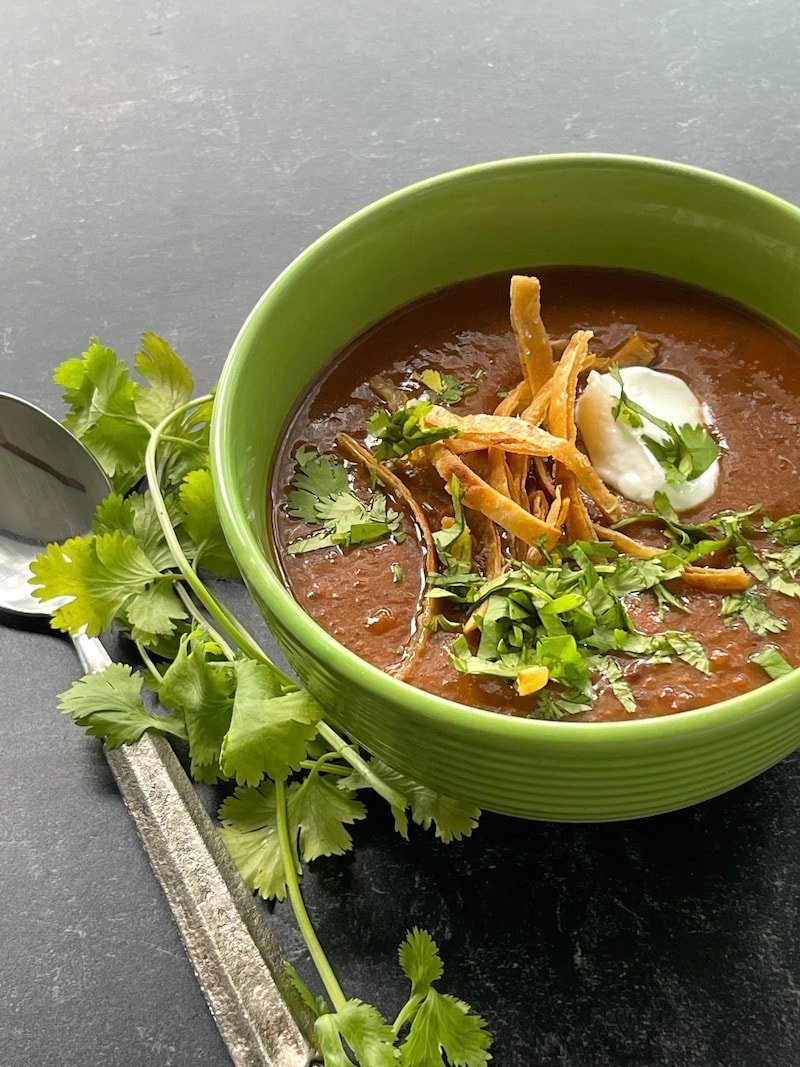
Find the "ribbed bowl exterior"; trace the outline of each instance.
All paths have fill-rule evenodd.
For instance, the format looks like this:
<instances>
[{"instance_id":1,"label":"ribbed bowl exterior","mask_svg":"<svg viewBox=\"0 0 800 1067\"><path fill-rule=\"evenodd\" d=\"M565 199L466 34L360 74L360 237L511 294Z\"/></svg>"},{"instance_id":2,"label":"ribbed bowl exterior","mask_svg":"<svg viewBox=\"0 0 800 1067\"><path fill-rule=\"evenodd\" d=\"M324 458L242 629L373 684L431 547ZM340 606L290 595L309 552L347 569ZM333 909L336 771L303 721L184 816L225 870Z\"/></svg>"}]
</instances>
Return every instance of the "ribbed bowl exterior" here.
<instances>
[{"instance_id":1,"label":"ribbed bowl exterior","mask_svg":"<svg viewBox=\"0 0 800 1067\"><path fill-rule=\"evenodd\" d=\"M357 659L310 620L281 584L267 535L266 498L271 458L287 414L310 379L345 342L391 310L439 286L497 271L537 265L580 264L647 270L703 286L753 307L793 332L800 333L800 211L750 186L704 172L657 161L608 156L559 156L503 161L445 175L388 197L341 224L301 255L266 292L235 341L221 380L212 434L213 470L226 535L251 590L295 671L343 730L394 767L436 789L511 815L559 821L602 821L646 816L702 801L754 777L800 746L800 672L711 708L648 720L601 724L520 720L463 707L413 689Z\"/></svg>"}]
</instances>

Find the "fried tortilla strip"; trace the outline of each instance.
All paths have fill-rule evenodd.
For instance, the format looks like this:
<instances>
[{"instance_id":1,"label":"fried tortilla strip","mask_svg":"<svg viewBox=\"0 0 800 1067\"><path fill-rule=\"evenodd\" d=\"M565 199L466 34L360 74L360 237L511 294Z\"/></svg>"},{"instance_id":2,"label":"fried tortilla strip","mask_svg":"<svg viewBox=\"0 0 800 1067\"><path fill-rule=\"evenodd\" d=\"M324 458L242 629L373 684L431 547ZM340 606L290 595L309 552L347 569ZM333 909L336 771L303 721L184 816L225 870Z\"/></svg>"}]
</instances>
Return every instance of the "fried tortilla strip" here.
<instances>
[{"instance_id":1,"label":"fried tortilla strip","mask_svg":"<svg viewBox=\"0 0 800 1067\"><path fill-rule=\"evenodd\" d=\"M731 593L744 591L754 584L754 579L741 567L720 568L698 567L687 563L682 577L686 584L699 590L716 593Z\"/></svg>"},{"instance_id":2,"label":"fried tortilla strip","mask_svg":"<svg viewBox=\"0 0 800 1067\"><path fill-rule=\"evenodd\" d=\"M336 438L337 445L346 455L365 466L389 491L390 495L404 504L411 512L421 531L425 547L425 565L427 573L435 573L437 556L435 545L426 515L405 483L375 458L370 451L347 434L341 432Z\"/></svg>"},{"instance_id":3,"label":"fried tortilla strip","mask_svg":"<svg viewBox=\"0 0 800 1067\"><path fill-rule=\"evenodd\" d=\"M643 366L649 366L657 357L657 350L642 334L635 332L613 355L596 361L596 369L601 372L607 370L609 366L616 364L620 367Z\"/></svg>"},{"instance_id":4,"label":"fried tortilla strip","mask_svg":"<svg viewBox=\"0 0 800 1067\"><path fill-rule=\"evenodd\" d=\"M520 418L478 414L465 416L459 416L447 409L436 406L424 416L423 425L432 428L453 427L459 430L459 437L447 440L450 451L459 454L491 448L501 449L506 452L532 456L553 457L574 473L580 486L605 514L613 518L619 507L618 498L606 487L594 470L587 456L573 444L538 427L531 426Z\"/></svg>"},{"instance_id":5,"label":"fried tortilla strip","mask_svg":"<svg viewBox=\"0 0 800 1067\"><path fill-rule=\"evenodd\" d=\"M565 522L571 507L571 499L568 497L562 497L561 487L557 486L555 490L555 496L549 508L546 518L548 524L557 526L563 528Z\"/></svg>"},{"instance_id":6,"label":"fried tortilla strip","mask_svg":"<svg viewBox=\"0 0 800 1067\"><path fill-rule=\"evenodd\" d=\"M383 484L395 500L403 503L411 512L420 529L425 547L424 562L426 574L437 573L437 555L435 545L426 515L406 485L392 472L375 458L370 451L346 434L340 432L335 441L344 454L363 464L372 475ZM417 614L417 627L414 636L406 647L406 655L401 664L393 673L398 679L406 677L421 653L430 635L432 621L436 612L434 600L423 595Z\"/></svg>"},{"instance_id":7,"label":"fried tortilla strip","mask_svg":"<svg viewBox=\"0 0 800 1067\"><path fill-rule=\"evenodd\" d=\"M591 331L576 331L567 345L553 375L550 402L547 414L548 429L552 433L574 445L577 434L574 413L579 375L590 354L587 346L593 335ZM554 471L554 482L561 487L563 495L572 501L566 523L569 540L584 540L592 538L592 522L585 504L580 494L576 472L562 461L557 461ZM605 512L603 504L597 501Z\"/></svg>"},{"instance_id":8,"label":"fried tortilla strip","mask_svg":"<svg viewBox=\"0 0 800 1067\"><path fill-rule=\"evenodd\" d=\"M482 513L469 508L468 525L474 536L476 551L485 550L484 574L487 579L496 577L502 572L504 564L499 534L496 524Z\"/></svg>"},{"instance_id":9,"label":"fried tortilla strip","mask_svg":"<svg viewBox=\"0 0 800 1067\"><path fill-rule=\"evenodd\" d=\"M681 579L693 588L716 593L731 593L743 591L753 585L753 578L741 567L719 568L701 567L686 563ZM619 531L613 530L594 524L595 535L598 539L612 543L620 552L639 558L652 558L665 550L642 544Z\"/></svg>"},{"instance_id":10,"label":"fried tortilla strip","mask_svg":"<svg viewBox=\"0 0 800 1067\"><path fill-rule=\"evenodd\" d=\"M519 454L509 453L506 460L511 478L511 495L513 500L526 510L530 510L528 495L526 490L529 467L529 457Z\"/></svg>"},{"instance_id":11,"label":"fried tortilla strip","mask_svg":"<svg viewBox=\"0 0 800 1067\"><path fill-rule=\"evenodd\" d=\"M536 477L542 489L549 498L553 499L555 495L555 486L551 474L546 465L543 457L534 457L533 463L536 473Z\"/></svg>"},{"instance_id":12,"label":"fried tortilla strip","mask_svg":"<svg viewBox=\"0 0 800 1067\"><path fill-rule=\"evenodd\" d=\"M551 397L547 416L548 428L552 434L572 442L576 437L574 413L578 376L588 353L588 344L593 336L592 331L578 331L572 337L556 367L552 380Z\"/></svg>"},{"instance_id":13,"label":"fried tortilla strip","mask_svg":"<svg viewBox=\"0 0 800 1067\"><path fill-rule=\"evenodd\" d=\"M455 454L441 445L434 445L431 449L432 462L446 484L455 475L465 490L463 500L465 506L481 512L512 535L529 545L541 537L550 548L556 544L560 535L560 529L540 520L508 498L499 493L473 471Z\"/></svg>"},{"instance_id":14,"label":"fried tortilla strip","mask_svg":"<svg viewBox=\"0 0 800 1067\"><path fill-rule=\"evenodd\" d=\"M538 278L517 275L512 277L510 288L510 318L516 339L523 377L527 382L532 396L553 375L553 358L551 344L541 318L540 285Z\"/></svg>"},{"instance_id":15,"label":"fried tortilla strip","mask_svg":"<svg viewBox=\"0 0 800 1067\"><path fill-rule=\"evenodd\" d=\"M547 516L550 509L547 497L542 491L537 489L533 491L529 494L529 509L533 515L547 522ZM559 505L556 509L556 516L560 511L560 501Z\"/></svg>"},{"instance_id":16,"label":"fried tortilla strip","mask_svg":"<svg viewBox=\"0 0 800 1067\"><path fill-rule=\"evenodd\" d=\"M652 558L664 550L645 545L618 530L611 529L598 524L593 524L593 531L596 538L601 541L609 542L620 552L636 558Z\"/></svg>"},{"instance_id":17,"label":"fried tortilla strip","mask_svg":"<svg viewBox=\"0 0 800 1067\"><path fill-rule=\"evenodd\" d=\"M506 453L499 449L489 448L487 456L488 472L487 476L489 484L499 493L511 498L511 474L506 459Z\"/></svg>"},{"instance_id":18,"label":"fried tortilla strip","mask_svg":"<svg viewBox=\"0 0 800 1067\"><path fill-rule=\"evenodd\" d=\"M547 416L551 401L553 386L553 380L551 379L543 385L530 403L521 411L521 417L533 425L537 426L541 424ZM599 365L599 361L595 355L587 351L578 372L579 375Z\"/></svg>"},{"instance_id":19,"label":"fried tortilla strip","mask_svg":"<svg viewBox=\"0 0 800 1067\"><path fill-rule=\"evenodd\" d=\"M500 416L508 416L515 415L522 408L531 402L531 392L527 381L523 379L504 397L500 401L494 410L494 414Z\"/></svg>"}]
</instances>

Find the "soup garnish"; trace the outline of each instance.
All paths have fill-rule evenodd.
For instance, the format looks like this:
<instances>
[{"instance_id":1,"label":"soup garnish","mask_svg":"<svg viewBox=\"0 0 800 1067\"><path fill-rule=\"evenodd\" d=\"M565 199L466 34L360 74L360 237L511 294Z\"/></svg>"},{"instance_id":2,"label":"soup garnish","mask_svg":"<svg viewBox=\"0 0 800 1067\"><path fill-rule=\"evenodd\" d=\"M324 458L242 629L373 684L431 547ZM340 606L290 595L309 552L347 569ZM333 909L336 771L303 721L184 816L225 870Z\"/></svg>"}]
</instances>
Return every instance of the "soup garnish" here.
<instances>
[{"instance_id":1,"label":"soup garnish","mask_svg":"<svg viewBox=\"0 0 800 1067\"><path fill-rule=\"evenodd\" d=\"M512 377L509 348L488 331L463 330L451 341L415 352L409 366L396 359L371 375L344 359L332 371L352 387L326 412L324 383L292 427L293 448L276 472L276 538L289 558L309 554L305 578L283 556L289 582L312 613L356 650L396 676L462 702L540 718L618 718L698 707L786 673L799 619L800 515L771 519L760 502L710 510L733 495L725 477L734 438L719 388L712 406L707 395L708 368L692 379L689 366L674 366L675 339L663 329L651 332L644 314L624 338L608 324L574 328L552 339L542 320L538 277L515 275L510 284L510 320L518 372ZM347 619L359 630L359 612L373 601L362 627L384 648L341 631ZM719 312L743 317L747 314L702 293ZM638 276L644 289L671 284ZM750 328L772 329L749 315ZM288 476L288 502L279 500Z\"/></svg>"}]
</instances>

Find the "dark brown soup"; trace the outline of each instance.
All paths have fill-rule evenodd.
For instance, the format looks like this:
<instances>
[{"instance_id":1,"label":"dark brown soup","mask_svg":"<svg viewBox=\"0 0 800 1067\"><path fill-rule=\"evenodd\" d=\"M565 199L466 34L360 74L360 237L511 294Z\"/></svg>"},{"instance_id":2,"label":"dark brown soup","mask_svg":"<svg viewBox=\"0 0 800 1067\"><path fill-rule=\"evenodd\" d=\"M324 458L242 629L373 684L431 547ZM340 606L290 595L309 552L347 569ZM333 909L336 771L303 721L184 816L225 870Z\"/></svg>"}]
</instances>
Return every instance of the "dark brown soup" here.
<instances>
[{"instance_id":1,"label":"dark brown soup","mask_svg":"<svg viewBox=\"0 0 800 1067\"><path fill-rule=\"evenodd\" d=\"M611 270L547 268L540 271L543 320L557 354L577 329L592 329L591 352L600 357L614 354L638 330L658 353L652 368L682 377L702 403L720 450L720 473L714 497L681 521L697 526L716 513L763 506L742 538L724 527L688 539L719 538L721 551L695 561L701 566L728 567L747 564L754 586L731 604L731 594L690 587L679 576L663 582L670 601L664 606L651 591L636 590L622 598L632 623L641 635L678 631L700 642L708 658L704 670L679 655L627 654L605 649L636 702L623 707L612 674L591 667L592 704L564 717L594 721L656 716L701 707L765 684L769 674L750 657L767 647L793 665L800 663L800 585L793 584L799 565L800 524L791 524L770 539L762 530L763 515L778 519L797 512L800 396L797 340L744 309L711 294L653 276ZM392 314L351 342L310 386L289 420L272 477L270 508L272 535L287 584L302 607L332 635L364 659L418 687L462 703L514 715L565 715L565 706L544 708L541 691L520 697L512 678L457 671L449 652L465 619L446 602L440 620L449 628L432 631L408 664L409 649L416 645L426 588L425 555L419 527L388 487L387 504L398 512L387 535L371 541L289 554L288 547L321 531L311 512L299 517L287 508L299 446L345 461L353 493L368 505L373 489L366 468L337 449L337 433L374 445L364 426L381 403L369 383L377 374L415 400L427 391L422 372L454 376L439 383L438 404L459 415L494 412L500 396L520 382L520 363L509 319L509 277L504 273L438 291ZM389 464L415 496L434 532L455 510L438 471L416 453ZM624 530L647 545L665 547L662 524L639 523ZM476 539L471 569L480 575L486 559ZM623 500L618 517L651 509ZM504 537L505 565L514 567L513 538ZM476 631L465 640L475 649ZM479 530L466 510L470 530Z\"/></svg>"}]
</instances>

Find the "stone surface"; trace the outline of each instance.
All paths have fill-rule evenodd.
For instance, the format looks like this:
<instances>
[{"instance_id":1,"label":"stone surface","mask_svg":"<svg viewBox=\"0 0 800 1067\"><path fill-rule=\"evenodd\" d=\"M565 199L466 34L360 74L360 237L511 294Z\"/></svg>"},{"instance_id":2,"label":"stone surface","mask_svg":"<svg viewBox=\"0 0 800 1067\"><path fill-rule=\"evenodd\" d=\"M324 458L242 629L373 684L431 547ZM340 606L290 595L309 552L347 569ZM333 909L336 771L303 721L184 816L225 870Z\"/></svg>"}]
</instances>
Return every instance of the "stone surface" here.
<instances>
[{"instance_id":1,"label":"stone surface","mask_svg":"<svg viewBox=\"0 0 800 1067\"><path fill-rule=\"evenodd\" d=\"M508 155L563 150L619 151L661 156L717 168L800 201L798 8L787 0L679 0L668 6L648 0L485 3L481 0L370 2L151 0L129 5L107 0L6 0L0 11L0 139L4 161L0 210L0 387L59 410L49 371L94 333L130 353L141 330L163 332L190 362L202 386L214 381L237 328L266 284L306 244L347 213L407 182L459 165ZM400 842L379 809L357 830L355 855L316 864L305 884L310 908L347 990L394 1011L404 992L393 956L407 926L424 923L442 941L450 988L485 1012L497 1035L495 1062L503 1067L615 1065L792 1065L800 1061L798 757L753 783L695 810L638 823L598 827L544 826L487 817L473 839L445 850L421 833ZM54 698L78 672L70 648L51 635L13 629L2 619L0 681L4 730L0 754L0 941L4 957L0 1044L3 1065L128 1067L229 1062L99 749L56 713ZM290 957L308 974L303 947L286 907L278 907L271 920Z\"/></svg>"}]
</instances>

